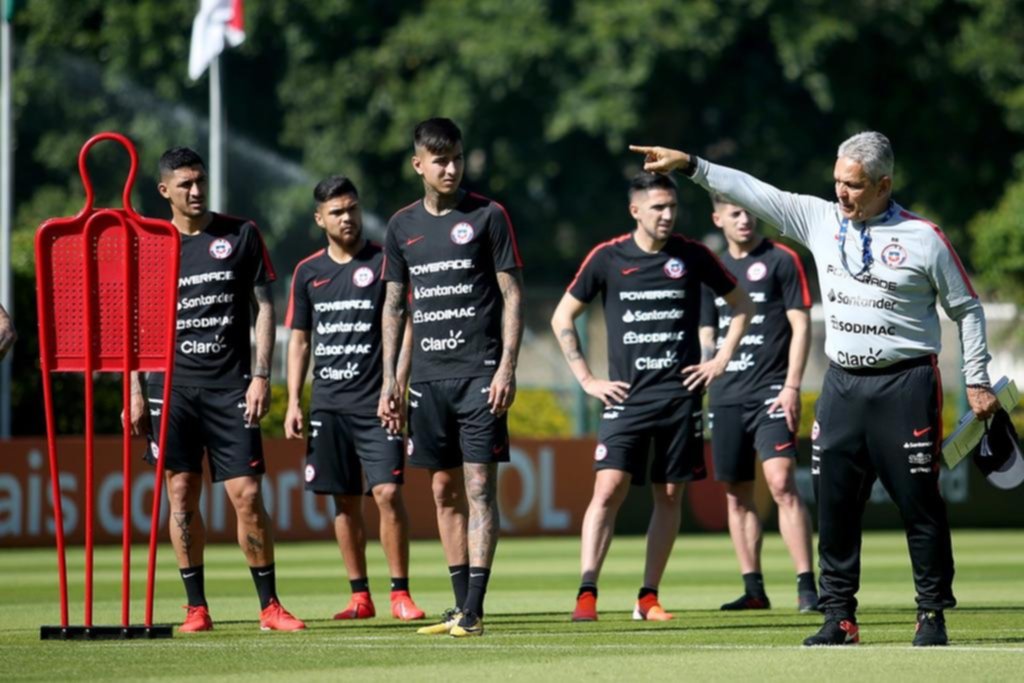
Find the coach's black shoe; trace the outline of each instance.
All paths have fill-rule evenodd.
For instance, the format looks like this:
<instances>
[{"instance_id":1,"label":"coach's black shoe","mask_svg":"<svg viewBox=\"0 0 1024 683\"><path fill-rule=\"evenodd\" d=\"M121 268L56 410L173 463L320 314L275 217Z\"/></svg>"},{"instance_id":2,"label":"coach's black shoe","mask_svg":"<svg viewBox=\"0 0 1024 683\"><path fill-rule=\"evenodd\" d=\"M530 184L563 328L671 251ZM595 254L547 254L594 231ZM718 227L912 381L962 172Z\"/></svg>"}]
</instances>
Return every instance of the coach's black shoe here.
<instances>
[{"instance_id":1,"label":"coach's black shoe","mask_svg":"<svg viewBox=\"0 0 1024 683\"><path fill-rule=\"evenodd\" d=\"M853 620L847 619L840 620L829 620L824 623L819 632L803 641L803 646L832 646L851 645L859 643L859 630L857 625Z\"/></svg>"},{"instance_id":2,"label":"coach's black shoe","mask_svg":"<svg viewBox=\"0 0 1024 683\"><path fill-rule=\"evenodd\" d=\"M821 611L819 607L819 601L817 593L812 591L802 591L798 593L798 609L800 613L804 613L817 612Z\"/></svg>"},{"instance_id":3,"label":"coach's black shoe","mask_svg":"<svg viewBox=\"0 0 1024 683\"><path fill-rule=\"evenodd\" d=\"M919 610L917 617L917 621L913 646L943 646L948 645L948 638L944 618L943 610Z\"/></svg>"},{"instance_id":4,"label":"coach's black shoe","mask_svg":"<svg viewBox=\"0 0 1024 683\"><path fill-rule=\"evenodd\" d=\"M745 593L737 599L731 602L723 604L720 609L723 611L752 610L771 609L771 604L766 594L758 596L752 595Z\"/></svg>"}]
</instances>

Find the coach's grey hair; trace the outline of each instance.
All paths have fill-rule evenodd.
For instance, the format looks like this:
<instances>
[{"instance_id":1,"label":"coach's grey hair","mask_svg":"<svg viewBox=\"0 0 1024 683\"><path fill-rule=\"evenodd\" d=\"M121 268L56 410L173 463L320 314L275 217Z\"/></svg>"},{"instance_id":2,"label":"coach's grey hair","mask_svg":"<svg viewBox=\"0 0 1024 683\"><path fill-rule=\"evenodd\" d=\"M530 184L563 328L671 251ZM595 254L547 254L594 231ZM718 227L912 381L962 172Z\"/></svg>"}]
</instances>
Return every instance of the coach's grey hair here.
<instances>
[{"instance_id":1,"label":"coach's grey hair","mask_svg":"<svg viewBox=\"0 0 1024 683\"><path fill-rule=\"evenodd\" d=\"M884 176L893 177L894 157L890 141L885 135L874 131L865 131L857 134L849 138L838 147L837 158L845 157L861 164L865 172L872 182L877 182Z\"/></svg>"}]
</instances>

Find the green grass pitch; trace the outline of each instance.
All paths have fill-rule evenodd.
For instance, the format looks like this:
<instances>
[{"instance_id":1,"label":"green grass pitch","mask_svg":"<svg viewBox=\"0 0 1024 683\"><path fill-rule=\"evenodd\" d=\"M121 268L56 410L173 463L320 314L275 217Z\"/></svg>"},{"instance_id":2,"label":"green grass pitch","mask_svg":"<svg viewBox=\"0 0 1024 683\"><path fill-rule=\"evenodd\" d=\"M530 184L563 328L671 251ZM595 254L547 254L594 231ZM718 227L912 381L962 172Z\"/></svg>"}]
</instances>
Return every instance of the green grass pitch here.
<instances>
[{"instance_id":1,"label":"green grass pitch","mask_svg":"<svg viewBox=\"0 0 1024 683\"><path fill-rule=\"evenodd\" d=\"M954 531L957 567L956 592L961 606L947 614L951 647L915 650L909 646L913 631L913 591L904 537L898 532L865 535L860 619L861 647L805 650L798 643L818 628L820 617L795 612L795 583L789 559L777 534L767 535L764 551L766 584L775 608L769 611L725 614L717 606L739 595L741 587L729 539L724 535L681 536L661 590L662 604L677 617L669 623L632 622L630 615L642 568L644 539L625 536L614 541L600 584L600 622L574 625L567 618L574 604L578 567L578 539L506 539L500 542L487 602L486 636L468 640L415 635L415 627L389 617L386 567L378 545L369 547L371 583L381 617L361 622L333 622L330 616L343 607L349 590L334 542L281 545L278 549L279 592L286 607L305 620L310 629L299 633L265 633L258 631L256 595L239 549L222 545L207 549L207 590L216 631L160 641L40 642L39 625L59 622L54 550L0 550L0 680L390 680L657 680L948 680L1021 680L1024 676L1024 531ZM450 605L450 586L438 542L416 542L412 549L412 595L432 615ZM116 623L119 616L119 548L104 548L97 552L96 623ZM179 623L184 597L169 547L160 550L156 610L156 622ZM73 624L81 621L82 563L80 548L69 553ZM134 548L133 620L140 623L145 549Z\"/></svg>"}]
</instances>

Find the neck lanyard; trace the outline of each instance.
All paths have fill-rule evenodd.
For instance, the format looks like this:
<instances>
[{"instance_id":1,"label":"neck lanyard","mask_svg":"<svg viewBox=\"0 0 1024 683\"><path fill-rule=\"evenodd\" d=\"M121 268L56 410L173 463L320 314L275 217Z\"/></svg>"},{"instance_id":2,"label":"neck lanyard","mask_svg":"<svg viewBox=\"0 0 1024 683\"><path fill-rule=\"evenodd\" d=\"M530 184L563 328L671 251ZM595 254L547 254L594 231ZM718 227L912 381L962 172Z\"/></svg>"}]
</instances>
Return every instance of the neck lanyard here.
<instances>
[{"instance_id":1,"label":"neck lanyard","mask_svg":"<svg viewBox=\"0 0 1024 683\"><path fill-rule=\"evenodd\" d=\"M865 273L869 271L873 263L873 256L871 250L871 235L866 221L862 224L861 237L862 267L857 273L853 273L848 266L845 244L848 228L850 223L849 219L844 217L841 222L839 233L839 246L841 262L844 268L854 279L858 279ZM895 212L896 207L895 202L890 200L889 205L885 213L877 223L881 224L886 223Z\"/></svg>"}]
</instances>

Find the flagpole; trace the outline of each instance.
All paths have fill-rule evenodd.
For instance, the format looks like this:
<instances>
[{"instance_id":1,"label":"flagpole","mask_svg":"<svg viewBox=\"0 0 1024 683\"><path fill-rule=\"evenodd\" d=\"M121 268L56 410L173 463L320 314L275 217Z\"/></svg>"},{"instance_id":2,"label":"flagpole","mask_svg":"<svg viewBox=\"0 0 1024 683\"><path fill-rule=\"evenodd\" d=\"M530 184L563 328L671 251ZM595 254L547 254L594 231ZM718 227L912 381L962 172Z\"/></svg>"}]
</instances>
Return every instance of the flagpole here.
<instances>
[{"instance_id":1,"label":"flagpole","mask_svg":"<svg viewBox=\"0 0 1024 683\"><path fill-rule=\"evenodd\" d=\"M224 148L223 144L224 130L224 114L222 106L222 95L220 69L220 57L216 56L211 62L209 68L209 137L210 209L219 212L223 211L226 203L226 191L224 181Z\"/></svg>"},{"instance_id":2,"label":"flagpole","mask_svg":"<svg viewBox=\"0 0 1024 683\"><path fill-rule=\"evenodd\" d=\"M11 63L12 43L12 34L8 13L4 6L0 23L0 304L13 317L12 289L10 272L12 197L13 185L11 155L12 151ZM11 435L11 394L12 384L11 367L13 354L9 354L0 364L0 439L8 439Z\"/></svg>"}]
</instances>

